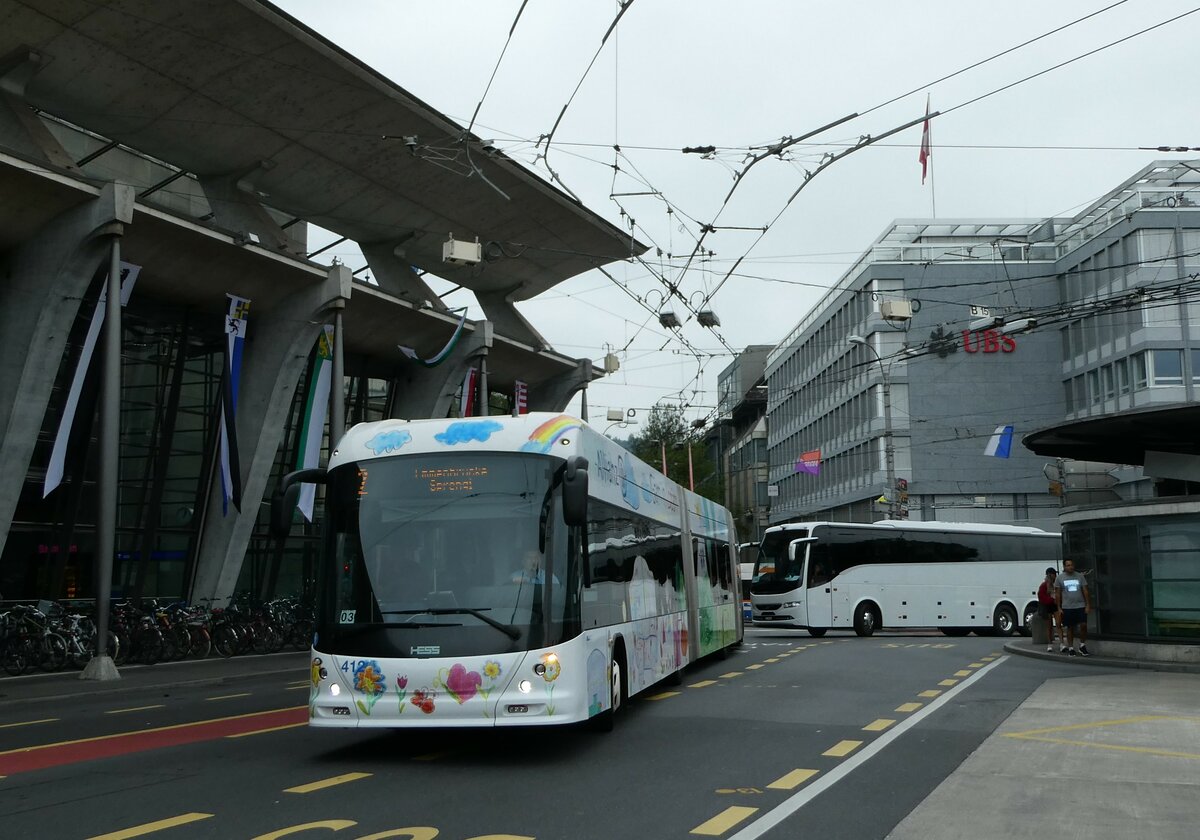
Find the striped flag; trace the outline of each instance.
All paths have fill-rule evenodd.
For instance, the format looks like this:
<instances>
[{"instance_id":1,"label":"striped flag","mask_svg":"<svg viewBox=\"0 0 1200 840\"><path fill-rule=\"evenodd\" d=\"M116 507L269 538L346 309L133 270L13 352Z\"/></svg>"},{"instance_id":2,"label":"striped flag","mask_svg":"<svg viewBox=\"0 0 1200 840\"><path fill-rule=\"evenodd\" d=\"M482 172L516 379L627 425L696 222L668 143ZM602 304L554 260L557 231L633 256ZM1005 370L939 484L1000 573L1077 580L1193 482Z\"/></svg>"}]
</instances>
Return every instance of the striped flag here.
<instances>
[{"instance_id":1,"label":"striped flag","mask_svg":"<svg viewBox=\"0 0 1200 840\"><path fill-rule=\"evenodd\" d=\"M996 428L984 450L984 455L1001 458L1009 458L1011 449L1014 429L1013 425L1003 425Z\"/></svg>"},{"instance_id":2,"label":"striped flag","mask_svg":"<svg viewBox=\"0 0 1200 840\"><path fill-rule=\"evenodd\" d=\"M315 359L310 378L301 432L301 447L297 461L297 469L316 468L319 464L330 397L333 353L334 326L325 325L318 339ZM301 487L297 506L307 520L311 522L317 485L305 482Z\"/></svg>"},{"instance_id":3,"label":"striped flag","mask_svg":"<svg viewBox=\"0 0 1200 840\"><path fill-rule=\"evenodd\" d=\"M65 457L82 390L102 327L107 307L107 281L101 285L100 295L89 326L68 394L54 442L44 481L43 499L61 484L65 470ZM121 261L120 305L124 308L128 303L141 268L142 267Z\"/></svg>"},{"instance_id":4,"label":"striped flag","mask_svg":"<svg viewBox=\"0 0 1200 840\"><path fill-rule=\"evenodd\" d=\"M429 359L421 359L413 348L398 344L398 349L408 358L426 367L435 367L447 358L461 336L467 315L467 309L463 307L460 311L459 321L447 343L439 352Z\"/></svg>"},{"instance_id":5,"label":"striped flag","mask_svg":"<svg viewBox=\"0 0 1200 840\"><path fill-rule=\"evenodd\" d=\"M463 381L460 402L460 417L467 417L474 416L475 410L478 369L473 367L467 370Z\"/></svg>"},{"instance_id":6,"label":"striped flag","mask_svg":"<svg viewBox=\"0 0 1200 840\"><path fill-rule=\"evenodd\" d=\"M240 381L241 364L250 304L250 300L226 293L230 302L225 321L226 344L225 349L225 368L222 385L220 425L220 464L223 514L227 514L230 501L240 513L241 495L241 482L236 431L236 412Z\"/></svg>"},{"instance_id":7,"label":"striped flag","mask_svg":"<svg viewBox=\"0 0 1200 840\"><path fill-rule=\"evenodd\" d=\"M514 400L516 409L518 415L528 414L528 386L526 382L516 380L514 390Z\"/></svg>"},{"instance_id":8,"label":"striped flag","mask_svg":"<svg viewBox=\"0 0 1200 840\"><path fill-rule=\"evenodd\" d=\"M816 475L820 475L821 457L821 450L817 449L802 453L795 465L795 472Z\"/></svg>"}]
</instances>

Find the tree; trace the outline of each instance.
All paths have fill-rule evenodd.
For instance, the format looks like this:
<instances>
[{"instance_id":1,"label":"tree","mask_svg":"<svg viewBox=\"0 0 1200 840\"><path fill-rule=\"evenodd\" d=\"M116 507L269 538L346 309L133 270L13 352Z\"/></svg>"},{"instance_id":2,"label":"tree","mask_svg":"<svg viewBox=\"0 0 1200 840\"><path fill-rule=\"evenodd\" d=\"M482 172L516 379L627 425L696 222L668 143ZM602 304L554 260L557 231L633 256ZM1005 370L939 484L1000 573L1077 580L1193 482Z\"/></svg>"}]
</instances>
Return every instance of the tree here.
<instances>
[{"instance_id":1,"label":"tree","mask_svg":"<svg viewBox=\"0 0 1200 840\"><path fill-rule=\"evenodd\" d=\"M715 464L709 460L702 440L697 439L681 408L659 404L651 409L641 433L631 437L631 450L637 457L656 468L662 470L665 448L666 472L669 478L686 488L689 484L689 448L691 452L692 472L696 492L718 503L723 503L724 489Z\"/></svg>"}]
</instances>

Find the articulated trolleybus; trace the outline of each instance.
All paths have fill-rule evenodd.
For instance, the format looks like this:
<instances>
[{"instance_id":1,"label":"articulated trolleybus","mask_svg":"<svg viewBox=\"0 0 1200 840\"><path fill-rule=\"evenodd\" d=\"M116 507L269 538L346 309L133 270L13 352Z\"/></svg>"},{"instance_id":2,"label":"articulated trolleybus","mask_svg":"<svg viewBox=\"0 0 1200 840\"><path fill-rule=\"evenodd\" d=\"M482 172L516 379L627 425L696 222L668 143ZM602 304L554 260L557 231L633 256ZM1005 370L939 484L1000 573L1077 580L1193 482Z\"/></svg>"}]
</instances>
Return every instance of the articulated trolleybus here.
<instances>
[{"instance_id":1,"label":"articulated trolleybus","mask_svg":"<svg viewBox=\"0 0 1200 840\"><path fill-rule=\"evenodd\" d=\"M521 416L366 423L350 429L330 457L328 470L304 470L285 477L273 501L273 530L287 531L300 482L325 483L326 520L311 668L310 725L333 727L415 727L553 724L587 721L605 730L624 699L662 680L676 682L687 663L741 642L742 626L733 521L729 511L677 485L581 421L561 414L533 413Z\"/></svg>"},{"instance_id":2,"label":"articulated trolleybus","mask_svg":"<svg viewBox=\"0 0 1200 840\"><path fill-rule=\"evenodd\" d=\"M1061 536L1030 527L938 522L881 521L872 525L822 522L786 524L765 531L751 585L752 617L755 624L806 628L812 636L823 636L828 629L853 629L861 636L869 636L882 627L937 627L948 636L962 636L973 630L982 635L1010 635L1016 630L1025 631L1037 609L1036 591L1048 567L1058 567L1061 559Z\"/></svg>"}]
</instances>

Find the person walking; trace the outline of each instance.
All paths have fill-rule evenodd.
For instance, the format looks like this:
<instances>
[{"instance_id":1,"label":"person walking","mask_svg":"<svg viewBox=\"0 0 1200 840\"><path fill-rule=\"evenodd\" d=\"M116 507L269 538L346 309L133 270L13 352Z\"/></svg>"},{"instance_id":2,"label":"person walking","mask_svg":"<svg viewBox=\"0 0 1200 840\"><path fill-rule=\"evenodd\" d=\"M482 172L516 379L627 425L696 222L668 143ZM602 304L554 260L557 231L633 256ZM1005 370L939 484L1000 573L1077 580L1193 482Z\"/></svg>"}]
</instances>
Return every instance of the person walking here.
<instances>
[{"instance_id":1,"label":"person walking","mask_svg":"<svg viewBox=\"0 0 1200 840\"><path fill-rule=\"evenodd\" d=\"M1062 653L1073 656L1077 655L1090 656L1086 645L1087 637L1087 615L1092 612L1092 604L1084 576L1076 572L1073 559L1064 559L1063 573L1059 575L1054 588L1062 625L1066 635L1065 644L1062 648ZM1077 632L1080 640L1079 649L1075 649L1074 638Z\"/></svg>"},{"instance_id":2,"label":"person walking","mask_svg":"<svg viewBox=\"0 0 1200 840\"><path fill-rule=\"evenodd\" d=\"M1055 585L1058 573L1056 569L1051 567L1046 569L1045 580L1041 583L1037 592L1039 614L1047 623L1047 629L1048 635L1046 651L1053 652L1056 641L1063 638L1061 618L1055 593Z\"/></svg>"}]
</instances>

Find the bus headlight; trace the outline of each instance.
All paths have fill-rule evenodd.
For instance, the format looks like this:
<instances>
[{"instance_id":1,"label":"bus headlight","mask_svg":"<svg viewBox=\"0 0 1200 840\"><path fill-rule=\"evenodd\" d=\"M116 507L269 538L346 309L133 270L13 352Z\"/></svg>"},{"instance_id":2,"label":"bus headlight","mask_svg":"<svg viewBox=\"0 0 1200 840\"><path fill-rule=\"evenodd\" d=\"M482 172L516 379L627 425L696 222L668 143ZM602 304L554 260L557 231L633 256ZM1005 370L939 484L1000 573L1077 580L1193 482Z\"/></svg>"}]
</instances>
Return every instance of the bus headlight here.
<instances>
[{"instance_id":1,"label":"bus headlight","mask_svg":"<svg viewBox=\"0 0 1200 840\"><path fill-rule=\"evenodd\" d=\"M803 604L802 602L794 601L792 602L785 602L780 605L779 609L785 609L796 608L802 606Z\"/></svg>"},{"instance_id":2,"label":"bus headlight","mask_svg":"<svg viewBox=\"0 0 1200 840\"><path fill-rule=\"evenodd\" d=\"M530 693L532 689L532 682L526 679L519 681L518 688L521 693L526 694Z\"/></svg>"},{"instance_id":3,"label":"bus headlight","mask_svg":"<svg viewBox=\"0 0 1200 840\"><path fill-rule=\"evenodd\" d=\"M331 695L336 696L340 695L340 685L335 682L330 685L330 691Z\"/></svg>"}]
</instances>

